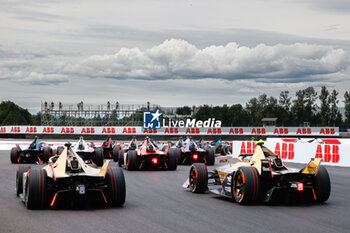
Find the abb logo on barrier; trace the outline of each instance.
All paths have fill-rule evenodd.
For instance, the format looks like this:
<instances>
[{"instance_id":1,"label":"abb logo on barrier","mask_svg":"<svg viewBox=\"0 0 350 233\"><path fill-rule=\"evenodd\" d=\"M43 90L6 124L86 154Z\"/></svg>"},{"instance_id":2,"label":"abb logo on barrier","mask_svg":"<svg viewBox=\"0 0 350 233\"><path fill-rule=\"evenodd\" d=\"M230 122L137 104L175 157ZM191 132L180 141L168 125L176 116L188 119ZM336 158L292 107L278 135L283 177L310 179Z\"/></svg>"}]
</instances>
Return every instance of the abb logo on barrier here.
<instances>
[{"instance_id":1,"label":"abb logo on barrier","mask_svg":"<svg viewBox=\"0 0 350 233\"><path fill-rule=\"evenodd\" d=\"M281 159L285 159L292 160L294 159L295 152L294 151L294 144L290 143L281 143L282 144L280 147L280 143L275 143L277 144L276 145L274 153L278 155Z\"/></svg>"},{"instance_id":2,"label":"abb logo on barrier","mask_svg":"<svg viewBox=\"0 0 350 233\"><path fill-rule=\"evenodd\" d=\"M27 127L25 132L28 133L37 133L37 128L35 127Z\"/></svg>"},{"instance_id":3,"label":"abb logo on barrier","mask_svg":"<svg viewBox=\"0 0 350 233\"><path fill-rule=\"evenodd\" d=\"M199 128L189 128L186 130L186 134L200 134L200 132Z\"/></svg>"},{"instance_id":4,"label":"abb logo on barrier","mask_svg":"<svg viewBox=\"0 0 350 233\"><path fill-rule=\"evenodd\" d=\"M288 129L289 128L277 128L275 129L273 134L284 135L288 135L289 134Z\"/></svg>"},{"instance_id":5,"label":"abb logo on barrier","mask_svg":"<svg viewBox=\"0 0 350 233\"><path fill-rule=\"evenodd\" d=\"M52 127L44 127L42 131L42 133L54 133L54 128Z\"/></svg>"},{"instance_id":6,"label":"abb logo on barrier","mask_svg":"<svg viewBox=\"0 0 350 233\"><path fill-rule=\"evenodd\" d=\"M144 129L143 133L156 134L157 134L157 130L155 127L154 129L150 128L151 129Z\"/></svg>"},{"instance_id":7,"label":"abb logo on barrier","mask_svg":"<svg viewBox=\"0 0 350 233\"><path fill-rule=\"evenodd\" d=\"M329 135L334 135L335 133L335 129L333 128L321 128L320 133L320 134Z\"/></svg>"},{"instance_id":8,"label":"abb logo on barrier","mask_svg":"<svg viewBox=\"0 0 350 233\"><path fill-rule=\"evenodd\" d=\"M63 128L61 129L61 133L72 134L74 133L74 128L70 127L72 128Z\"/></svg>"},{"instance_id":9,"label":"abb logo on barrier","mask_svg":"<svg viewBox=\"0 0 350 233\"><path fill-rule=\"evenodd\" d=\"M115 128L103 128L102 133L112 134L116 133Z\"/></svg>"},{"instance_id":10,"label":"abb logo on barrier","mask_svg":"<svg viewBox=\"0 0 350 233\"><path fill-rule=\"evenodd\" d=\"M244 132L243 128L230 128L229 133L230 134L244 134Z\"/></svg>"},{"instance_id":11,"label":"abb logo on barrier","mask_svg":"<svg viewBox=\"0 0 350 233\"><path fill-rule=\"evenodd\" d=\"M14 133L20 133L21 132L20 127L11 127L11 131L9 132Z\"/></svg>"},{"instance_id":12,"label":"abb logo on barrier","mask_svg":"<svg viewBox=\"0 0 350 233\"><path fill-rule=\"evenodd\" d=\"M89 134L94 134L95 133L95 129L93 128L82 128L81 133L84 134L82 133Z\"/></svg>"},{"instance_id":13,"label":"abb logo on barrier","mask_svg":"<svg viewBox=\"0 0 350 233\"><path fill-rule=\"evenodd\" d=\"M178 128L165 128L164 134L178 134L179 130L178 132Z\"/></svg>"},{"instance_id":14,"label":"abb logo on barrier","mask_svg":"<svg viewBox=\"0 0 350 233\"><path fill-rule=\"evenodd\" d=\"M241 154L251 154L255 152L256 144L254 142L250 141L246 142L246 144L245 144L244 140L241 145L240 155Z\"/></svg>"},{"instance_id":15,"label":"abb logo on barrier","mask_svg":"<svg viewBox=\"0 0 350 233\"><path fill-rule=\"evenodd\" d=\"M315 158L322 158L323 163L324 162L328 162L337 163L339 162L339 146L337 145L329 145L325 144L327 145L317 145L316 153Z\"/></svg>"},{"instance_id":16,"label":"abb logo on barrier","mask_svg":"<svg viewBox=\"0 0 350 233\"><path fill-rule=\"evenodd\" d=\"M251 132L251 134L255 134L262 135L266 134L266 129L264 128L253 128Z\"/></svg>"},{"instance_id":17,"label":"abb logo on barrier","mask_svg":"<svg viewBox=\"0 0 350 233\"><path fill-rule=\"evenodd\" d=\"M1 127L0 129L0 133L6 133L6 127Z\"/></svg>"},{"instance_id":18,"label":"abb logo on barrier","mask_svg":"<svg viewBox=\"0 0 350 233\"><path fill-rule=\"evenodd\" d=\"M299 134L304 135L308 135L312 133L311 128L298 128L296 134L298 135Z\"/></svg>"},{"instance_id":19,"label":"abb logo on barrier","mask_svg":"<svg viewBox=\"0 0 350 233\"><path fill-rule=\"evenodd\" d=\"M124 128L122 132L124 134L135 134L136 132L136 128Z\"/></svg>"},{"instance_id":20,"label":"abb logo on barrier","mask_svg":"<svg viewBox=\"0 0 350 233\"><path fill-rule=\"evenodd\" d=\"M207 132L207 134L221 134L221 128L212 128L214 129L209 128Z\"/></svg>"}]
</instances>

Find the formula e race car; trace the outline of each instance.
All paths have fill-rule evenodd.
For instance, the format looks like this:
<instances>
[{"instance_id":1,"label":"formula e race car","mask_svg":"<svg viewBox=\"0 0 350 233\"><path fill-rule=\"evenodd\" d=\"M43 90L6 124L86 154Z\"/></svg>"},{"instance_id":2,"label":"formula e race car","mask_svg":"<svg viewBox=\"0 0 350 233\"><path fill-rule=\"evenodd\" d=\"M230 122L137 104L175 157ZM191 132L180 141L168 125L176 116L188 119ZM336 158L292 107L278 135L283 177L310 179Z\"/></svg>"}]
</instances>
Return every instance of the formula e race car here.
<instances>
[{"instance_id":1,"label":"formula e race car","mask_svg":"<svg viewBox=\"0 0 350 233\"><path fill-rule=\"evenodd\" d=\"M112 159L113 157L113 152L115 147L120 145L116 145L115 143L109 135L103 142L101 146L103 153L105 159Z\"/></svg>"},{"instance_id":2,"label":"formula e race car","mask_svg":"<svg viewBox=\"0 0 350 233\"><path fill-rule=\"evenodd\" d=\"M121 167L124 163L124 154L128 152L130 150L135 150L142 145L138 145L138 143L136 139L136 137L133 137L131 141L128 143L120 144L116 145L113 149L113 160L119 163L117 164Z\"/></svg>"},{"instance_id":3,"label":"formula e race car","mask_svg":"<svg viewBox=\"0 0 350 233\"><path fill-rule=\"evenodd\" d=\"M214 165L215 161L215 153L214 149L210 150L211 149L204 149L199 146L199 142L198 145L193 139L189 137L183 142L181 137L174 147L173 147L169 150L173 150L177 155L178 164L191 164L197 162L202 162L207 164L208 165Z\"/></svg>"},{"instance_id":4,"label":"formula e race car","mask_svg":"<svg viewBox=\"0 0 350 233\"><path fill-rule=\"evenodd\" d=\"M214 141L210 143L211 150L215 150L215 154L217 154L226 155L231 154L232 149L230 144L227 142L223 141L220 139L216 140L218 141Z\"/></svg>"},{"instance_id":5,"label":"formula e race car","mask_svg":"<svg viewBox=\"0 0 350 233\"><path fill-rule=\"evenodd\" d=\"M140 146L135 149L128 148L127 152L121 149L118 162L119 166L122 166L129 170L146 169L144 168L153 169L157 169L161 168L171 170L176 170L177 166L177 156L174 151L166 149L163 151L159 149L157 145L154 144L150 138L146 138Z\"/></svg>"},{"instance_id":6,"label":"formula e race car","mask_svg":"<svg viewBox=\"0 0 350 233\"><path fill-rule=\"evenodd\" d=\"M30 166L18 166L16 176L16 193L22 200L29 209L40 209L48 207L56 207L63 203L82 204L86 204L88 198L93 196L96 203L99 200L103 203L112 206L121 206L124 204L126 195L124 175L122 169L115 167L108 167L109 159L104 163L102 168L98 169L92 164L88 165L83 160L72 148L70 143L66 143L63 152L59 155L49 158L49 164L41 168L30 168Z\"/></svg>"},{"instance_id":7,"label":"formula e race car","mask_svg":"<svg viewBox=\"0 0 350 233\"><path fill-rule=\"evenodd\" d=\"M94 143L89 143L84 140L83 137L80 137L79 141L76 143L72 145L72 149L87 163L91 162L92 163L96 163L97 166L102 166L104 158L103 153L103 149L100 147L96 147Z\"/></svg>"},{"instance_id":8,"label":"formula e race car","mask_svg":"<svg viewBox=\"0 0 350 233\"><path fill-rule=\"evenodd\" d=\"M11 163L33 163L37 162L40 163L44 163L48 162L48 160L53 154L52 148L44 142L40 142L40 140L36 137L28 147L25 147L21 148L17 143L16 146L11 149L10 156Z\"/></svg>"},{"instance_id":9,"label":"formula e race car","mask_svg":"<svg viewBox=\"0 0 350 233\"><path fill-rule=\"evenodd\" d=\"M331 188L330 179L326 168L320 165L322 159L318 158L313 159L302 169L296 169L287 167L278 156L267 148L263 146L261 139L257 144L254 154L241 154L237 156L238 162L232 165L227 158L232 156L221 156L228 164L217 168L210 172L207 172L206 164L198 163L193 164L190 169L189 177L183 185L184 188L188 188L195 193L203 193L208 190L213 193L218 195L233 198L238 204L253 204L262 201L267 202L278 201L282 201L287 203L295 201L300 202L308 201L321 203L327 201L330 195Z\"/></svg>"}]
</instances>

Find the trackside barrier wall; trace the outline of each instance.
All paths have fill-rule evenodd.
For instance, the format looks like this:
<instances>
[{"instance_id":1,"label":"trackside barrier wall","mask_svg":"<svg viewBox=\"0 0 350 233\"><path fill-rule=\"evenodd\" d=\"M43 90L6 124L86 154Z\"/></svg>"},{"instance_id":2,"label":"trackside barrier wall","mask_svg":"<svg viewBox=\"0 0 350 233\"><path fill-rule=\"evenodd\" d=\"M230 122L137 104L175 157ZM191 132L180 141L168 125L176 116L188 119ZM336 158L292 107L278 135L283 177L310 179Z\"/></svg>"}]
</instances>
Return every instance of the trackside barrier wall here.
<instances>
[{"instance_id":1,"label":"trackside barrier wall","mask_svg":"<svg viewBox=\"0 0 350 233\"><path fill-rule=\"evenodd\" d=\"M0 129L0 136L3 134L44 134L48 135L52 134L61 135L73 135L77 134L82 135L245 135L280 136L339 136L339 127L231 127L209 128L182 128L178 127L174 128L166 127L162 127L159 129L145 129L142 127L78 127L53 126L2 126Z\"/></svg>"},{"instance_id":2,"label":"trackside barrier wall","mask_svg":"<svg viewBox=\"0 0 350 233\"><path fill-rule=\"evenodd\" d=\"M343 139L329 138L321 139L299 138L267 138L264 145L275 153L286 162L307 163L309 162L311 158L322 158L322 164L324 165L343 166L350 167L350 139ZM256 145L253 141L233 141L232 144L233 154L236 155L243 153L254 153Z\"/></svg>"}]
</instances>

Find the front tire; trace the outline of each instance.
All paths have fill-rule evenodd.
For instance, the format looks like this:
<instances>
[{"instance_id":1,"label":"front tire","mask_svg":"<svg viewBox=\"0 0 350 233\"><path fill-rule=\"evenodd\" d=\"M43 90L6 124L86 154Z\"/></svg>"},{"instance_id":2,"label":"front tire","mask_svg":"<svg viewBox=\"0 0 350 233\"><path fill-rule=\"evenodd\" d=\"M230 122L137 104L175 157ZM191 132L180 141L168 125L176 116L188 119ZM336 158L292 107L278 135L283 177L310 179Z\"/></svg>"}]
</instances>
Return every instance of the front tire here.
<instances>
[{"instance_id":1,"label":"front tire","mask_svg":"<svg viewBox=\"0 0 350 233\"><path fill-rule=\"evenodd\" d=\"M325 167L324 166L320 166L318 170L317 174L313 179L313 184L316 200L314 200L318 203L322 203L328 200L331 191L331 187L329 175Z\"/></svg>"},{"instance_id":2,"label":"front tire","mask_svg":"<svg viewBox=\"0 0 350 233\"><path fill-rule=\"evenodd\" d=\"M112 206L122 206L125 202L126 195L125 180L122 169L117 167L109 167L106 174L107 186L107 193L108 203Z\"/></svg>"},{"instance_id":3,"label":"front tire","mask_svg":"<svg viewBox=\"0 0 350 233\"><path fill-rule=\"evenodd\" d=\"M28 209L41 209L47 206L47 175L46 170L42 169L30 169L28 172L28 176L27 180L26 189L25 203Z\"/></svg>"},{"instance_id":4,"label":"front tire","mask_svg":"<svg viewBox=\"0 0 350 233\"><path fill-rule=\"evenodd\" d=\"M261 196L261 184L259 174L256 168L254 167L239 167L235 174L234 173L234 178L232 184L232 190L233 196L236 202L243 205L252 204L253 204L259 201Z\"/></svg>"},{"instance_id":5,"label":"front tire","mask_svg":"<svg viewBox=\"0 0 350 233\"><path fill-rule=\"evenodd\" d=\"M11 149L10 156L11 163L18 163L19 153L18 148L16 147L14 147Z\"/></svg>"},{"instance_id":6,"label":"front tire","mask_svg":"<svg viewBox=\"0 0 350 233\"><path fill-rule=\"evenodd\" d=\"M193 163L190 169L189 180L190 187L192 192L195 193L204 193L207 189L208 179L208 175L206 165L203 163Z\"/></svg>"}]
</instances>

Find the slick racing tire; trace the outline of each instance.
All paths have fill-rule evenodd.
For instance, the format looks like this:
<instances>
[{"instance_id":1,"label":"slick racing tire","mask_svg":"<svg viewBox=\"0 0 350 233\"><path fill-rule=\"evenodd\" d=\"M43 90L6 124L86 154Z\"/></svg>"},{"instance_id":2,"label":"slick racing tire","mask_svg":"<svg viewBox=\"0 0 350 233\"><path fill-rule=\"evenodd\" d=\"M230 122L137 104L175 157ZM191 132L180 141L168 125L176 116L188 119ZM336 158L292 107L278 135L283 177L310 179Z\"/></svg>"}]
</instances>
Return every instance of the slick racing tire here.
<instances>
[{"instance_id":1,"label":"slick racing tire","mask_svg":"<svg viewBox=\"0 0 350 233\"><path fill-rule=\"evenodd\" d=\"M121 167L124 163L124 152L125 154L124 150L120 150L119 152L118 161L118 166Z\"/></svg>"},{"instance_id":2,"label":"slick racing tire","mask_svg":"<svg viewBox=\"0 0 350 233\"><path fill-rule=\"evenodd\" d=\"M57 155L59 155L63 152L64 148L63 146L58 146L56 152Z\"/></svg>"},{"instance_id":3,"label":"slick racing tire","mask_svg":"<svg viewBox=\"0 0 350 233\"><path fill-rule=\"evenodd\" d=\"M47 146L46 145L43 149L42 157L42 161L46 163L47 163L50 157L52 157L53 154L52 149L51 147Z\"/></svg>"},{"instance_id":4,"label":"slick racing tire","mask_svg":"<svg viewBox=\"0 0 350 233\"><path fill-rule=\"evenodd\" d=\"M215 163L215 148L211 148L207 150L207 158L206 162L207 160L207 165L214 165Z\"/></svg>"},{"instance_id":5,"label":"slick racing tire","mask_svg":"<svg viewBox=\"0 0 350 233\"><path fill-rule=\"evenodd\" d=\"M189 176L189 182L190 188L193 193L204 193L207 189L208 179L208 175L206 165L203 163L195 163L191 165Z\"/></svg>"},{"instance_id":6,"label":"slick racing tire","mask_svg":"<svg viewBox=\"0 0 350 233\"><path fill-rule=\"evenodd\" d=\"M239 167L237 171L235 172L232 184L232 191L234 200L238 203L244 205L257 203L260 199L261 195L261 184L259 174L256 168L254 167Z\"/></svg>"},{"instance_id":7,"label":"slick racing tire","mask_svg":"<svg viewBox=\"0 0 350 233\"><path fill-rule=\"evenodd\" d=\"M18 148L16 147L14 147L11 149L10 156L11 163L18 163L19 153Z\"/></svg>"},{"instance_id":8,"label":"slick racing tire","mask_svg":"<svg viewBox=\"0 0 350 233\"><path fill-rule=\"evenodd\" d=\"M96 147L95 150L95 157L94 162L95 162L97 166L102 166L103 164L104 157L103 153L103 149L100 147Z\"/></svg>"},{"instance_id":9,"label":"slick racing tire","mask_svg":"<svg viewBox=\"0 0 350 233\"><path fill-rule=\"evenodd\" d=\"M122 169L118 167L109 167L106 174L107 188L107 192L106 194L108 199L107 199L110 206L122 206L125 202L126 194L125 181Z\"/></svg>"},{"instance_id":10,"label":"slick racing tire","mask_svg":"<svg viewBox=\"0 0 350 233\"><path fill-rule=\"evenodd\" d=\"M46 170L42 169L30 169L28 172L28 176L26 186L26 188L25 203L28 209L41 209L46 207L47 203L47 175Z\"/></svg>"},{"instance_id":11,"label":"slick racing tire","mask_svg":"<svg viewBox=\"0 0 350 233\"><path fill-rule=\"evenodd\" d=\"M126 166L127 170L131 170L129 171L136 170L137 168L137 152L134 150L129 150L127 153L127 157L126 162L127 162Z\"/></svg>"},{"instance_id":12,"label":"slick racing tire","mask_svg":"<svg viewBox=\"0 0 350 233\"><path fill-rule=\"evenodd\" d=\"M114 145L113 151L112 155L113 153L113 160L114 162L118 162L119 158L119 153L121 149L120 145L116 145L115 147Z\"/></svg>"},{"instance_id":13,"label":"slick racing tire","mask_svg":"<svg viewBox=\"0 0 350 233\"><path fill-rule=\"evenodd\" d=\"M170 170L176 170L177 168L177 155L175 150L170 150L170 152L169 150L167 154L168 156L168 163L167 163L169 171Z\"/></svg>"},{"instance_id":14,"label":"slick racing tire","mask_svg":"<svg viewBox=\"0 0 350 233\"><path fill-rule=\"evenodd\" d=\"M328 173L325 167L324 166L320 166L318 170L317 174L313 179L312 181L316 199L315 201L318 203L322 203L328 200L331 190L330 178Z\"/></svg>"},{"instance_id":15,"label":"slick racing tire","mask_svg":"<svg viewBox=\"0 0 350 233\"><path fill-rule=\"evenodd\" d=\"M180 149L178 148L173 148L168 150L171 151L169 150L174 151L175 155L176 153L177 159L177 164L180 165L182 164L183 160L181 154L182 154Z\"/></svg>"},{"instance_id":16,"label":"slick racing tire","mask_svg":"<svg viewBox=\"0 0 350 233\"><path fill-rule=\"evenodd\" d=\"M29 166L25 166L21 165L17 167L16 178L16 195L19 196L19 194L23 193L23 173L28 171L31 167Z\"/></svg>"}]
</instances>

